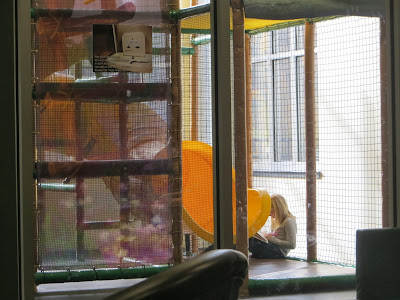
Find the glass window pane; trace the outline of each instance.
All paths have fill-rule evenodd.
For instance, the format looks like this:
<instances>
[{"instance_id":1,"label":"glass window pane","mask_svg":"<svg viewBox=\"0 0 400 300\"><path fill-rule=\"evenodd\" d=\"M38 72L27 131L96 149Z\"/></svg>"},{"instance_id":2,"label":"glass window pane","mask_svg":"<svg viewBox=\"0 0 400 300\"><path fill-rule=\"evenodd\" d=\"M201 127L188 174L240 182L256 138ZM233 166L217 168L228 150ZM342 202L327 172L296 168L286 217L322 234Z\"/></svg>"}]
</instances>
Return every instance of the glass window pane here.
<instances>
[{"instance_id":1,"label":"glass window pane","mask_svg":"<svg viewBox=\"0 0 400 300\"><path fill-rule=\"evenodd\" d=\"M304 25L300 25L295 27L296 33L296 48L297 50L304 49L304 41L305 27Z\"/></svg>"},{"instance_id":2,"label":"glass window pane","mask_svg":"<svg viewBox=\"0 0 400 300\"><path fill-rule=\"evenodd\" d=\"M296 57L296 86L297 92L296 90L297 106L297 116L298 150L298 161L305 161L305 147L306 149L305 140L305 97L304 92L305 94L304 87L304 57L302 56L300 57Z\"/></svg>"},{"instance_id":3,"label":"glass window pane","mask_svg":"<svg viewBox=\"0 0 400 300\"><path fill-rule=\"evenodd\" d=\"M267 159L271 157L269 154L269 136L270 136L268 116L268 88L268 78L267 74L268 62L260 62L252 64L252 74L253 72L252 81L252 116L253 120L259 120L252 123L252 151L254 159Z\"/></svg>"},{"instance_id":4,"label":"glass window pane","mask_svg":"<svg viewBox=\"0 0 400 300\"><path fill-rule=\"evenodd\" d=\"M272 32L273 38L273 53L285 52L290 51L290 45L291 41L290 34L290 29L292 28L283 28L285 29L280 29Z\"/></svg>"},{"instance_id":5,"label":"glass window pane","mask_svg":"<svg viewBox=\"0 0 400 300\"><path fill-rule=\"evenodd\" d=\"M291 109L290 76L290 59L281 59L273 61L274 100L274 143L275 161L290 161L293 159L292 150L292 118Z\"/></svg>"}]
</instances>

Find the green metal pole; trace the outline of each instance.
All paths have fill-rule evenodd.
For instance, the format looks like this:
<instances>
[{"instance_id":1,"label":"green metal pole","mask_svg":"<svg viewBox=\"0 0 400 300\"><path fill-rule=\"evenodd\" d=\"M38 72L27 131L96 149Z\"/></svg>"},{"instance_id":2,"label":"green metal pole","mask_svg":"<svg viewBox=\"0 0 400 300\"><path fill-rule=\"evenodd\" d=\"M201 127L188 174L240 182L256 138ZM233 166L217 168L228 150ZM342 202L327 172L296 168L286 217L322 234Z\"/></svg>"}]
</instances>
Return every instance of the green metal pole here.
<instances>
[{"instance_id":1,"label":"green metal pole","mask_svg":"<svg viewBox=\"0 0 400 300\"><path fill-rule=\"evenodd\" d=\"M75 188L76 188L75 184L71 184L53 183L41 183L37 185L40 189L48 191L58 191L71 192L75 192Z\"/></svg>"},{"instance_id":2,"label":"green metal pole","mask_svg":"<svg viewBox=\"0 0 400 300\"><path fill-rule=\"evenodd\" d=\"M173 19L178 20L202 14L209 13L210 11L210 4L203 4L205 5L200 5L187 8L178 10L174 10L170 12L170 18Z\"/></svg>"},{"instance_id":3,"label":"green metal pole","mask_svg":"<svg viewBox=\"0 0 400 300\"><path fill-rule=\"evenodd\" d=\"M170 266L160 266L158 267L140 267L134 268L102 269L82 270L78 270L56 271L52 272L42 271L35 274L34 278L37 285L42 284L54 283L75 282L102 280L130 279L141 278L147 278L153 275L157 274L170 268Z\"/></svg>"},{"instance_id":4,"label":"green metal pole","mask_svg":"<svg viewBox=\"0 0 400 300\"><path fill-rule=\"evenodd\" d=\"M194 46L197 46L211 43L211 35L207 35L209 36L202 36L194 38L191 40L191 44Z\"/></svg>"}]
</instances>

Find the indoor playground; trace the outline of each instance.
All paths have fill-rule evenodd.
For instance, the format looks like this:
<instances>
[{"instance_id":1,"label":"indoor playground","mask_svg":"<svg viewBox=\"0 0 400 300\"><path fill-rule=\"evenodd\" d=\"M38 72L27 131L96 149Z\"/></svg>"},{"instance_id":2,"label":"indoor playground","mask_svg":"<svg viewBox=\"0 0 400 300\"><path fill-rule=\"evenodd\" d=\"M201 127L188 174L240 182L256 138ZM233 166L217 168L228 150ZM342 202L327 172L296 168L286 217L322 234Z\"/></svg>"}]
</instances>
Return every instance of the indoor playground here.
<instances>
[{"instance_id":1,"label":"indoor playground","mask_svg":"<svg viewBox=\"0 0 400 300\"><path fill-rule=\"evenodd\" d=\"M214 243L212 56L209 1L129 0L32 0L32 88L35 236L35 281L37 285L75 281L148 277L200 255L208 247ZM288 254L286 276L296 268L301 278L308 276L299 271L304 263L318 263L323 273L314 278L315 282L331 276L338 286L353 287L355 279L356 249L356 230L387 227L388 178L386 126L387 114L381 70L385 57L382 53L382 45L385 41L379 16L363 12L344 14L340 11L299 18L292 14L279 14L253 17L243 14L243 10L231 8L232 156L232 189L233 241L239 244L244 229L248 237L270 230L271 195L283 194L297 222L297 246ZM270 279L273 287L277 278L264 272L266 264L250 259L249 290L253 294L266 290L261 281ZM246 135L237 134L233 126L240 122L246 124ZM236 35L243 30L243 48L235 47ZM237 226L238 214L244 210L246 226ZM247 199L245 205L236 203L238 192ZM245 176L246 189L240 188L238 176ZM245 63L238 66L234 63L241 54ZM233 86L236 82L243 83L239 88ZM245 111L239 119L238 109Z\"/></svg>"}]
</instances>

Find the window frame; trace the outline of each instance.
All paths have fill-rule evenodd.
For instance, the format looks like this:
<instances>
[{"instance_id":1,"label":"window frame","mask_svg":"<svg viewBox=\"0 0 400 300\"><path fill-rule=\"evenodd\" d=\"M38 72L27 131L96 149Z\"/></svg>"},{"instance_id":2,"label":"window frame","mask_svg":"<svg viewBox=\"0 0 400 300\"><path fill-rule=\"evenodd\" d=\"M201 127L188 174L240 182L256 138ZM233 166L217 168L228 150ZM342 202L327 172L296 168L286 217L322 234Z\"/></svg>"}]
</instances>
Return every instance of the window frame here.
<instances>
[{"instance_id":1,"label":"window frame","mask_svg":"<svg viewBox=\"0 0 400 300\"><path fill-rule=\"evenodd\" d=\"M266 148L265 153L271 153L270 157L264 157L258 153L253 153L253 168L254 172L259 174L270 173L291 173L296 174L305 172L305 160L301 161L300 137L301 129L299 122L301 122L299 111L300 111L299 85L298 58L304 57L305 53L304 44L300 42L298 33L302 33L299 29L302 25L286 28L289 32L289 37L291 42L287 51L279 52L275 52L275 47L274 42L268 43L265 53L256 55L253 59L252 64L252 70L256 69L257 64L265 64L266 84L266 100L263 104L263 109L267 112L266 117L267 122L266 127L272 129L265 132L268 132L267 136L262 138L255 136L252 137L253 149L262 148ZM292 126L291 131L292 142L291 144L292 160L280 161L276 161L275 124L274 107L275 103L274 62L282 59L289 59L290 85L290 102L291 122ZM271 31L266 33L265 40L274 41L274 35L277 31ZM300 44L303 49L298 49ZM317 47L313 50L317 53Z\"/></svg>"}]
</instances>

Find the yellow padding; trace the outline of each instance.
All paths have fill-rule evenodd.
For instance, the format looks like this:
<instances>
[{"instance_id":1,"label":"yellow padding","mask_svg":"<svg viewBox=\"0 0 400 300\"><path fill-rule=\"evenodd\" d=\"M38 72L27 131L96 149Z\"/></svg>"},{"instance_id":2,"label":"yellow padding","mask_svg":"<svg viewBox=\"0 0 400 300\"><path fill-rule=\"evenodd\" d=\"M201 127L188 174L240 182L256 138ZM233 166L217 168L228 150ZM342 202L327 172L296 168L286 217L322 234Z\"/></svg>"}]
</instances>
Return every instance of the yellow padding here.
<instances>
[{"instance_id":1,"label":"yellow padding","mask_svg":"<svg viewBox=\"0 0 400 300\"><path fill-rule=\"evenodd\" d=\"M206 30L210 29L210 13L206 13L204 14L198 15L181 20L181 29L189 29ZM249 18L244 18L244 24L245 30L251 30L263 28L274 25L282 23L286 23L296 21L295 19L291 20L268 20ZM231 30L233 29L232 14L231 10L230 26Z\"/></svg>"}]
</instances>

